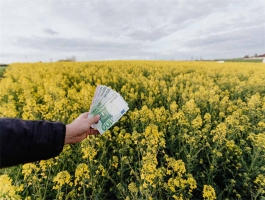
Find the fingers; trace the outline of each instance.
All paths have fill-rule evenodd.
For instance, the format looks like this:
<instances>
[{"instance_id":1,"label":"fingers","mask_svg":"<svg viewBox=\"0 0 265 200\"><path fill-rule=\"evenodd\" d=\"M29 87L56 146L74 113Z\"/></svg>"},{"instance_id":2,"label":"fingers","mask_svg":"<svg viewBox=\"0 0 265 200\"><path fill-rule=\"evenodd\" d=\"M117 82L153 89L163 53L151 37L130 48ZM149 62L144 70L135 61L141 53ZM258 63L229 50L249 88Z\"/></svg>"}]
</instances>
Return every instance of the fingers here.
<instances>
[{"instance_id":1,"label":"fingers","mask_svg":"<svg viewBox=\"0 0 265 200\"><path fill-rule=\"evenodd\" d=\"M92 124L97 123L100 119L100 115L97 115L89 119L89 123Z\"/></svg>"},{"instance_id":2,"label":"fingers","mask_svg":"<svg viewBox=\"0 0 265 200\"><path fill-rule=\"evenodd\" d=\"M85 134L88 135L95 135L100 134L98 130L94 129L89 129L89 131Z\"/></svg>"},{"instance_id":3,"label":"fingers","mask_svg":"<svg viewBox=\"0 0 265 200\"><path fill-rule=\"evenodd\" d=\"M97 123L100 119L100 115L97 115L89 119L89 123L90 125L93 124ZM100 134L98 130L90 128L88 132L85 134L89 135L93 135Z\"/></svg>"}]
</instances>

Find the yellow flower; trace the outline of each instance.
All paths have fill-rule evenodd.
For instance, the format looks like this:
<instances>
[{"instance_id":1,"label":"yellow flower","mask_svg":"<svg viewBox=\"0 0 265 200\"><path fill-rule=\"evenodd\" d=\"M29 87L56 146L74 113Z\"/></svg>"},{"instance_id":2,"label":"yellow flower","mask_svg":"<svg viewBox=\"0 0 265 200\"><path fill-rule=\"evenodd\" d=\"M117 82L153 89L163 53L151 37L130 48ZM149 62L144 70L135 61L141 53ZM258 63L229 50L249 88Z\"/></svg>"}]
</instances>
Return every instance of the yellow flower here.
<instances>
[{"instance_id":1,"label":"yellow flower","mask_svg":"<svg viewBox=\"0 0 265 200\"><path fill-rule=\"evenodd\" d=\"M128 187L129 191L132 193L137 193L138 192L138 188L137 188L135 183L133 182L129 184Z\"/></svg>"},{"instance_id":2,"label":"yellow flower","mask_svg":"<svg viewBox=\"0 0 265 200\"><path fill-rule=\"evenodd\" d=\"M118 157L117 156L113 156L112 158L112 162L111 165L115 168L117 169L118 165Z\"/></svg>"},{"instance_id":3,"label":"yellow flower","mask_svg":"<svg viewBox=\"0 0 265 200\"><path fill-rule=\"evenodd\" d=\"M12 179L7 175L1 175L0 178L0 198L3 199L21 199L20 195L16 194L19 192L23 190L23 185L17 186L13 186L12 183Z\"/></svg>"},{"instance_id":4,"label":"yellow flower","mask_svg":"<svg viewBox=\"0 0 265 200\"><path fill-rule=\"evenodd\" d=\"M217 125L216 129L215 129L211 131L211 135L213 135L213 142L217 141L218 142L222 142L222 141L226 136L226 132L227 132L226 130L227 128L225 123L221 123Z\"/></svg>"},{"instance_id":5,"label":"yellow flower","mask_svg":"<svg viewBox=\"0 0 265 200\"><path fill-rule=\"evenodd\" d=\"M198 116L192 121L192 127L196 129L200 128L202 125L202 119L200 115L196 115Z\"/></svg>"},{"instance_id":6,"label":"yellow flower","mask_svg":"<svg viewBox=\"0 0 265 200\"><path fill-rule=\"evenodd\" d=\"M32 176L39 171L39 169L35 164L31 163L26 163L28 164L24 164L22 167L22 174L24 174L24 179L25 181L28 177Z\"/></svg>"},{"instance_id":7,"label":"yellow flower","mask_svg":"<svg viewBox=\"0 0 265 200\"><path fill-rule=\"evenodd\" d=\"M265 188L265 175L261 174L259 174L254 181L254 183L255 183L261 187L261 188Z\"/></svg>"},{"instance_id":8,"label":"yellow flower","mask_svg":"<svg viewBox=\"0 0 265 200\"><path fill-rule=\"evenodd\" d=\"M183 161L181 160L176 160L173 158L167 158L168 166L169 167L171 167L175 173L176 171L180 177L181 174L184 174L186 171L185 165Z\"/></svg>"},{"instance_id":9,"label":"yellow flower","mask_svg":"<svg viewBox=\"0 0 265 200\"><path fill-rule=\"evenodd\" d=\"M173 101L170 105L170 110L173 114L177 112L178 105L177 105L176 101Z\"/></svg>"},{"instance_id":10,"label":"yellow flower","mask_svg":"<svg viewBox=\"0 0 265 200\"><path fill-rule=\"evenodd\" d=\"M197 184L196 181L191 174L187 174L188 179L187 180L187 184L189 184L189 189L190 187L189 192L192 192L192 190L197 188Z\"/></svg>"},{"instance_id":11,"label":"yellow flower","mask_svg":"<svg viewBox=\"0 0 265 200\"><path fill-rule=\"evenodd\" d=\"M70 174L66 171L62 171L60 172L54 177L53 181L55 184L56 185L52 188L54 189L58 189L62 187L63 185L71 183L70 182L71 178Z\"/></svg>"},{"instance_id":12,"label":"yellow flower","mask_svg":"<svg viewBox=\"0 0 265 200\"><path fill-rule=\"evenodd\" d=\"M41 160L39 163L41 169L44 173L47 169L47 168L51 168L54 162L53 163L53 159L48 159L50 160Z\"/></svg>"},{"instance_id":13,"label":"yellow flower","mask_svg":"<svg viewBox=\"0 0 265 200\"><path fill-rule=\"evenodd\" d=\"M183 198L181 194L180 195L180 196L173 195L173 197L172 195L173 199L178 200L183 200Z\"/></svg>"},{"instance_id":14,"label":"yellow flower","mask_svg":"<svg viewBox=\"0 0 265 200\"><path fill-rule=\"evenodd\" d=\"M260 106L261 102L261 97L259 93L255 93L257 94L251 96L250 100L248 102L248 107L254 110L255 109Z\"/></svg>"},{"instance_id":15,"label":"yellow flower","mask_svg":"<svg viewBox=\"0 0 265 200\"><path fill-rule=\"evenodd\" d=\"M97 152L94 147L88 145L84 145L82 142L82 148L83 158L88 158L91 162L97 154Z\"/></svg>"},{"instance_id":16,"label":"yellow flower","mask_svg":"<svg viewBox=\"0 0 265 200\"><path fill-rule=\"evenodd\" d=\"M82 163L78 165L75 172L75 184L76 186L79 182L81 185L84 184L85 181L90 179L90 175L89 172L90 172L87 165L84 163Z\"/></svg>"},{"instance_id":17,"label":"yellow flower","mask_svg":"<svg viewBox=\"0 0 265 200\"><path fill-rule=\"evenodd\" d=\"M212 200L216 199L216 194L214 188L210 185L204 185L203 190L203 198L208 200Z\"/></svg>"}]
</instances>

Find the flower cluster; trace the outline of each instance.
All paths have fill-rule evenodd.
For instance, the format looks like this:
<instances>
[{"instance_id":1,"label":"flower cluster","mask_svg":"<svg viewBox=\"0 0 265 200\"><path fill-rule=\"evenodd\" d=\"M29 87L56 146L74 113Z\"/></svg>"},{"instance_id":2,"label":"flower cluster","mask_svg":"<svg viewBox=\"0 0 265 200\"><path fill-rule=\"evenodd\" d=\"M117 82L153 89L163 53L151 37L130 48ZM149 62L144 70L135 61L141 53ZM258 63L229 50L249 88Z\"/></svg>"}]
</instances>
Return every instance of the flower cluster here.
<instances>
[{"instance_id":1,"label":"flower cluster","mask_svg":"<svg viewBox=\"0 0 265 200\"><path fill-rule=\"evenodd\" d=\"M71 178L70 174L66 171L61 171L63 172L59 172L54 178L53 181L56 185L52 188L55 189L57 189L62 187L63 185L67 185L67 184L71 185L70 181L71 179Z\"/></svg>"},{"instance_id":2,"label":"flower cluster","mask_svg":"<svg viewBox=\"0 0 265 200\"><path fill-rule=\"evenodd\" d=\"M20 195L17 194L22 191L23 191L23 185L17 186L13 185L12 183L12 179L7 175L1 175L0 178L0 199L18 199L18 200L22 199Z\"/></svg>"},{"instance_id":3,"label":"flower cluster","mask_svg":"<svg viewBox=\"0 0 265 200\"><path fill-rule=\"evenodd\" d=\"M203 198L209 200L215 200L216 198L216 194L214 188L210 185L204 185L203 190Z\"/></svg>"}]
</instances>

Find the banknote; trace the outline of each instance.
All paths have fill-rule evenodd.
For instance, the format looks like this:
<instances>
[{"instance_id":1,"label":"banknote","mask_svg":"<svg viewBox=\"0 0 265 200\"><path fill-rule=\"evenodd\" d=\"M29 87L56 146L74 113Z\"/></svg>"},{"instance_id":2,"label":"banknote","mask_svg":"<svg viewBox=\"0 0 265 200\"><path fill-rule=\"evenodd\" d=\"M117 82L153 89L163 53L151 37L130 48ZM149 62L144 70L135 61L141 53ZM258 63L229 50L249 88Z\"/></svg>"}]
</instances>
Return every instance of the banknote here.
<instances>
[{"instance_id":1,"label":"banknote","mask_svg":"<svg viewBox=\"0 0 265 200\"><path fill-rule=\"evenodd\" d=\"M97 124L93 124L92 127L95 128L102 134L107 130L121 118L129 109L128 104L120 94L113 90L109 87L102 85L98 85L95 92L91 105L89 112L89 116L88 117L90 118L98 114L100 115L100 119L98 123Z\"/></svg>"}]
</instances>

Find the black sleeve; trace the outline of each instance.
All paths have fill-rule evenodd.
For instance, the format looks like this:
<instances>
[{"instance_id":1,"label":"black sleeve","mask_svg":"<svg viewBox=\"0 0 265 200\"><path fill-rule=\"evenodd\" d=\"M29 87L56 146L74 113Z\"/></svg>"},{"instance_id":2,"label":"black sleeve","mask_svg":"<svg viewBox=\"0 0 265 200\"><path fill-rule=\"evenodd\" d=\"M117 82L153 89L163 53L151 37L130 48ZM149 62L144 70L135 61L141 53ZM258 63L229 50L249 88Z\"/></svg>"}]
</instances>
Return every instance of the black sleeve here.
<instances>
[{"instance_id":1,"label":"black sleeve","mask_svg":"<svg viewBox=\"0 0 265 200\"><path fill-rule=\"evenodd\" d=\"M31 162L48 159L56 156L60 154L62 150L64 145L66 126L59 122L37 121L24 120L16 119L2 118L0 121L0 168L5 167Z\"/></svg>"}]
</instances>

